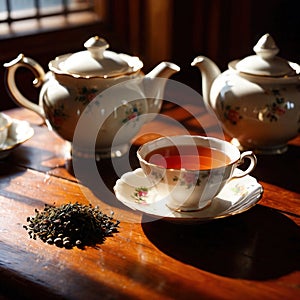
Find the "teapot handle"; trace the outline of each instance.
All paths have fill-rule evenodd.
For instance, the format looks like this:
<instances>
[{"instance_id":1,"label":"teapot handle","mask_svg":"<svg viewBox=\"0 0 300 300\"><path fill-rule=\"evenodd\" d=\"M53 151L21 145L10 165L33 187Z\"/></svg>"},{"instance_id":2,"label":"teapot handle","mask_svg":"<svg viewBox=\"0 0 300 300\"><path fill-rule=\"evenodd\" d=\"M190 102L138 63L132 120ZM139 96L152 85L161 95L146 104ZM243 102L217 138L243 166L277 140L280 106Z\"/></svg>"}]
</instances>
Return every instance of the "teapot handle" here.
<instances>
[{"instance_id":1,"label":"teapot handle","mask_svg":"<svg viewBox=\"0 0 300 300\"><path fill-rule=\"evenodd\" d=\"M17 87L15 80L15 76L16 70L20 67L24 67L30 70L34 74L35 78L32 84L36 87L40 87L45 80L45 73L43 69L37 62L30 58L26 57L21 53L17 58L8 63L3 64L7 69L5 79L6 77L6 85L11 96L15 102L21 106L33 111L42 117L45 122L45 114L43 108L24 97Z\"/></svg>"}]
</instances>

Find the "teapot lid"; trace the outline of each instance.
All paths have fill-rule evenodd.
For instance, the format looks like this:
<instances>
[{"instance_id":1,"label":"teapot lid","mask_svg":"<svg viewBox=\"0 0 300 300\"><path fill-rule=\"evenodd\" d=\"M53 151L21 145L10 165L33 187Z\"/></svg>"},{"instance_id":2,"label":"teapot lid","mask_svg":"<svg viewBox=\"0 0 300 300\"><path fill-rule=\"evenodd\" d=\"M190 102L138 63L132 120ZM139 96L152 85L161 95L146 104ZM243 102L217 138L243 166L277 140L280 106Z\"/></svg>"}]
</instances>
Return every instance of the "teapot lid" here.
<instances>
[{"instance_id":1,"label":"teapot lid","mask_svg":"<svg viewBox=\"0 0 300 300\"><path fill-rule=\"evenodd\" d=\"M119 54L115 52L106 50L109 46L105 39L95 36L86 41L84 45L87 50L78 52L73 54L65 55L58 57L55 64L58 69L63 72L69 74L76 76L91 77L99 76L104 78L108 77L112 77L134 72L142 68L143 64L138 57L135 57L124 54Z\"/></svg>"},{"instance_id":2,"label":"teapot lid","mask_svg":"<svg viewBox=\"0 0 300 300\"><path fill-rule=\"evenodd\" d=\"M266 34L260 38L260 39L253 49L255 51L256 55L249 56L239 61L235 61L229 64L233 68L241 72L250 74L254 75L267 76L277 77L286 76L293 76L297 74L295 70L288 61L281 58L276 55L279 51L273 39L269 34Z\"/></svg>"}]
</instances>

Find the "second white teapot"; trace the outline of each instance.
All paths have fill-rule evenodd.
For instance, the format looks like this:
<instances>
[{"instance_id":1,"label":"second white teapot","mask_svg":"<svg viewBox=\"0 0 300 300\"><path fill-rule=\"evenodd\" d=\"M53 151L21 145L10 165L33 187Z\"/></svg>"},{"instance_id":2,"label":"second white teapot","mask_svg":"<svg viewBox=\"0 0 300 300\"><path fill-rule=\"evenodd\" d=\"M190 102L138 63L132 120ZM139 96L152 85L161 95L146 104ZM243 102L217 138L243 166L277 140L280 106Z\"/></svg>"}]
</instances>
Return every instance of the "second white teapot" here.
<instances>
[{"instance_id":1,"label":"second white teapot","mask_svg":"<svg viewBox=\"0 0 300 300\"><path fill-rule=\"evenodd\" d=\"M220 121L226 133L233 138L235 143L239 144L241 148L254 150L258 153L281 153L286 150L288 141L297 136L300 126L300 66L276 56L279 50L271 36L266 33L253 48L256 53L241 60L234 60L228 64L228 70L222 73L214 62L205 56L197 56L191 64L198 67L201 71L203 96L206 105L213 109Z\"/></svg>"}]
</instances>

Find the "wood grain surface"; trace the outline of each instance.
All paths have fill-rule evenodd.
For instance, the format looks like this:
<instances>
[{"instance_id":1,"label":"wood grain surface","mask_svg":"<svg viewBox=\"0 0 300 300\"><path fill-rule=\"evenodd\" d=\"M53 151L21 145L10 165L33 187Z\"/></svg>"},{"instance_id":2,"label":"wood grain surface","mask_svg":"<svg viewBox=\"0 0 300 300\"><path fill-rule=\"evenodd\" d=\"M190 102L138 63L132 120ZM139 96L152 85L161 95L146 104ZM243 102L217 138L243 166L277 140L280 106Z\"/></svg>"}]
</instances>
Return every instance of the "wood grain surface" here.
<instances>
[{"instance_id":1,"label":"wood grain surface","mask_svg":"<svg viewBox=\"0 0 300 300\"><path fill-rule=\"evenodd\" d=\"M128 164L122 170L122 157L114 161L109 159L98 162L97 167L107 189L99 190L89 182L75 176L72 167L72 159L69 154L69 144L42 125L40 118L24 109L16 109L5 112L13 117L30 121L36 133L32 138L17 148L6 158L0 161L0 299L266 299L300 299L300 140L299 136L290 143L288 151L283 155L258 156L258 165L252 174L264 188L263 196L257 205L248 211L234 216L202 224L186 225L151 219L141 213L133 211L118 202L113 193L113 186L120 175L114 171L114 164L118 164L123 172L128 171ZM121 221L119 231L96 247L65 249L44 243L40 240L30 239L23 226L28 216L34 215L34 209L42 210L45 203L58 205L70 202L97 205L106 213L114 212L115 218ZM140 144L161 134L180 134L182 129L178 124L182 124L193 134L221 135L217 127L202 106L179 108L170 103L164 103L163 113L151 122L144 125L130 149L130 169L138 167L135 151ZM170 119L176 120L173 125Z\"/></svg>"}]
</instances>

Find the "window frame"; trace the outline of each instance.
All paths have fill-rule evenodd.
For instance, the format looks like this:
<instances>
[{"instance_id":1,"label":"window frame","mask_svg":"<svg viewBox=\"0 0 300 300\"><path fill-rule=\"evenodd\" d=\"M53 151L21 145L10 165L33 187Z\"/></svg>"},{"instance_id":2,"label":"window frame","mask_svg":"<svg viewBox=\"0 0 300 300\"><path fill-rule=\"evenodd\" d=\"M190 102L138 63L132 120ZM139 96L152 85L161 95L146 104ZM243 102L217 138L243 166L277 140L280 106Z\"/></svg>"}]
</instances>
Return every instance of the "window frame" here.
<instances>
[{"instance_id":1,"label":"window frame","mask_svg":"<svg viewBox=\"0 0 300 300\"><path fill-rule=\"evenodd\" d=\"M13 9L12 5L11 0L6 0L6 11L0 12L4 16L0 19L0 23L11 24L15 22L27 20L40 19L55 16L67 16L73 13L84 12L90 11L91 13L94 9L94 0L88 0L88 3L84 4L79 3L75 0L69 5L66 0L60 0L61 3L53 6L43 6L40 2L40 0L33 1L32 6L27 8L21 9Z\"/></svg>"}]
</instances>

